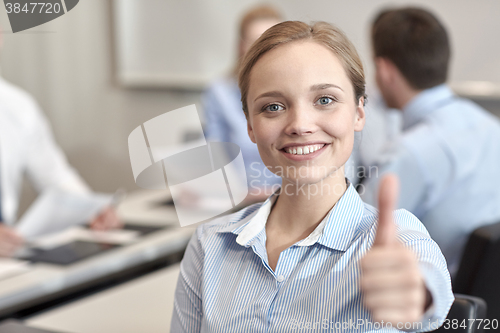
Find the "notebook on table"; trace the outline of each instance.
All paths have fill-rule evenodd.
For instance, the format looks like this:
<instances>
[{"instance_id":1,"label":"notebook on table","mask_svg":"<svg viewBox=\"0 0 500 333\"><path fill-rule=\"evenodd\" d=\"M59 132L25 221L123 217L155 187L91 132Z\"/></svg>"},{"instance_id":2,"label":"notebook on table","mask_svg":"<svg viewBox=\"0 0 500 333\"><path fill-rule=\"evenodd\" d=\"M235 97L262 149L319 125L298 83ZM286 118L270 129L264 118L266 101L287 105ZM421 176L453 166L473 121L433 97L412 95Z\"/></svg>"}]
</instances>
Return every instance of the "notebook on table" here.
<instances>
[{"instance_id":1,"label":"notebook on table","mask_svg":"<svg viewBox=\"0 0 500 333\"><path fill-rule=\"evenodd\" d=\"M42 262L61 265L68 265L98 254L105 251L118 247L120 245L87 241L78 240L47 250L39 250L33 255L26 259L32 262ZM0 333L4 333L1 330Z\"/></svg>"}]
</instances>

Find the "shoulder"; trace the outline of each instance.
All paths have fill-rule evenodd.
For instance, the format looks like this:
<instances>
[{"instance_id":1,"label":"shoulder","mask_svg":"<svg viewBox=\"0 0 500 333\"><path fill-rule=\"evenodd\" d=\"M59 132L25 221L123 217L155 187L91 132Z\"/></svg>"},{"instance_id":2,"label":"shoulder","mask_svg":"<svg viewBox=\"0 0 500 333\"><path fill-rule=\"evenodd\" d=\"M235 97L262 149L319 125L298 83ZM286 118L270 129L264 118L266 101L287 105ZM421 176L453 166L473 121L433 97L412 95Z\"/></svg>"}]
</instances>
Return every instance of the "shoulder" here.
<instances>
[{"instance_id":1,"label":"shoulder","mask_svg":"<svg viewBox=\"0 0 500 333\"><path fill-rule=\"evenodd\" d=\"M251 205L231 214L216 218L197 227L196 232L196 237L200 243L205 243L216 238L223 238L224 235L233 234L233 231L237 231L238 228L246 223L249 219L253 217L263 203L262 202Z\"/></svg>"},{"instance_id":2,"label":"shoulder","mask_svg":"<svg viewBox=\"0 0 500 333\"><path fill-rule=\"evenodd\" d=\"M485 154L492 153L491 142L500 137L500 121L493 115L472 101L456 97L452 102L441 107L431 114L426 120L404 135L403 145L422 165L424 173L432 174L427 170L442 170L446 171L437 173L440 176L450 172L462 174L465 167L469 172L473 172L469 165L480 165L482 159ZM434 181L439 182L439 178L433 177Z\"/></svg>"},{"instance_id":3,"label":"shoulder","mask_svg":"<svg viewBox=\"0 0 500 333\"><path fill-rule=\"evenodd\" d=\"M219 79L211 83L211 84L204 92L202 96L203 108L205 113L210 116L217 115L231 117L235 110L241 110L241 95L235 80L229 77Z\"/></svg>"},{"instance_id":4,"label":"shoulder","mask_svg":"<svg viewBox=\"0 0 500 333\"><path fill-rule=\"evenodd\" d=\"M418 170L424 181L428 184L432 182L440 182L442 176L449 172L456 159L455 155L452 148L448 143L449 132L438 123L430 121L425 121L404 133L398 152L398 156L399 168L408 173Z\"/></svg>"},{"instance_id":5,"label":"shoulder","mask_svg":"<svg viewBox=\"0 0 500 333\"><path fill-rule=\"evenodd\" d=\"M216 80L211 83L205 91L205 95L213 95L217 96L230 95L236 95L239 91L237 84L234 78L230 77L224 77Z\"/></svg>"},{"instance_id":6,"label":"shoulder","mask_svg":"<svg viewBox=\"0 0 500 333\"><path fill-rule=\"evenodd\" d=\"M427 230L421 221L414 215L406 209L399 209L394 212L394 220L397 228L398 234L398 238L405 243L413 240L422 239L426 239L431 238Z\"/></svg>"},{"instance_id":7,"label":"shoulder","mask_svg":"<svg viewBox=\"0 0 500 333\"><path fill-rule=\"evenodd\" d=\"M483 117L489 115L489 112L482 107L478 104L469 99L461 97L455 96L452 103L447 104L437 110L436 116L443 117L447 114L453 113L455 119L467 119L469 116L474 115L478 117Z\"/></svg>"},{"instance_id":8,"label":"shoulder","mask_svg":"<svg viewBox=\"0 0 500 333\"><path fill-rule=\"evenodd\" d=\"M401 143L403 149L408 149L416 153L424 152L431 148L435 146L438 141L439 127L436 123L428 120L422 122L408 130L403 133Z\"/></svg>"},{"instance_id":9,"label":"shoulder","mask_svg":"<svg viewBox=\"0 0 500 333\"><path fill-rule=\"evenodd\" d=\"M34 98L30 94L18 87L0 78L0 106L2 113L20 126L27 125L32 122L36 122L40 115L40 112L37 104Z\"/></svg>"},{"instance_id":10,"label":"shoulder","mask_svg":"<svg viewBox=\"0 0 500 333\"><path fill-rule=\"evenodd\" d=\"M2 78L0 78L0 100L2 104L6 103L12 104L16 103L17 104L21 103L23 105L28 105L32 106L37 104L34 99L29 93L5 80Z\"/></svg>"},{"instance_id":11,"label":"shoulder","mask_svg":"<svg viewBox=\"0 0 500 333\"><path fill-rule=\"evenodd\" d=\"M395 222L399 240L404 243L408 243L416 240L429 239L431 238L426 228L418 218L406 209L398 209L393 212L394 221ZM374 207L365 203L365 207L362 226L365 231L375 237L378 218L378 210Z\"/></svg>"},{"instance_id":12,"label":"shoulder","mask_svg":"<svg viewBox=\"0 0 500 333\"><path fill-rule=\"evenodd\" d=\"M479 105L470 100L464 98L456 97L453 102L443 106L437 110L429 117L429 121L434 125L440 129L440 133L443 132L447 135L465 135L471 132L481 131L489 127L490 124L494 124L498 126L498 120L496 117Z\"/></svg>"}]
</instances>

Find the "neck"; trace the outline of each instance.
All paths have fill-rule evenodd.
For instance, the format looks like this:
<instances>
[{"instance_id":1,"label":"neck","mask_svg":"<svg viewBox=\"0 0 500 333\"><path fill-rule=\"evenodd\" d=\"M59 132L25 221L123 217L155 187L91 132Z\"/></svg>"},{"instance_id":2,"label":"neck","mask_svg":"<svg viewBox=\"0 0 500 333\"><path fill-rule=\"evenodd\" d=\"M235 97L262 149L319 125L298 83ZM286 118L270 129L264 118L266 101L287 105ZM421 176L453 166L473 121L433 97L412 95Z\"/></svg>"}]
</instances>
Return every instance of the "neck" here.
<instances>
[{"instance_id":1,"label":"neck","mask_svg":"<svg viewBox=\"0 0 500 333\"><path fill-rule=\"evenodd\" d=\"M393 108L395 108L399 110L403 110L410 101L422 91L417 89L416 89L411 86L405 78L401 74L397 79L392 86L389 91L390 91L392 105L387 105Z\"/></svg>"},{"instance_id":2,"label":"neck","mask_svg":"<svg viewBox=\"0 0 500 333\"><path fill-rule=\"evenodd\" d=\"M347 188L344 173L344 166L342 168L318 182L313 184L307 184L293 183L284 179L281 192L271 213L269 221L274 225L268 227L276 227L282 230L288 234L299 235L303 234L308 235L324 218L345 192Z\"/></svg>"},{"instance_id":3,"label":"neck","mask_svg":"<svg viewBox=\"0 0 500 333\"><path fill-rule=\"evenodd\" d=\"M421 91L410 88L409 89L405 89L405 91L400 94L399 99L396 104L398 104L396 108L400 110L403 110L410 101L418 95Z\"/></svg>"}]
</instances>

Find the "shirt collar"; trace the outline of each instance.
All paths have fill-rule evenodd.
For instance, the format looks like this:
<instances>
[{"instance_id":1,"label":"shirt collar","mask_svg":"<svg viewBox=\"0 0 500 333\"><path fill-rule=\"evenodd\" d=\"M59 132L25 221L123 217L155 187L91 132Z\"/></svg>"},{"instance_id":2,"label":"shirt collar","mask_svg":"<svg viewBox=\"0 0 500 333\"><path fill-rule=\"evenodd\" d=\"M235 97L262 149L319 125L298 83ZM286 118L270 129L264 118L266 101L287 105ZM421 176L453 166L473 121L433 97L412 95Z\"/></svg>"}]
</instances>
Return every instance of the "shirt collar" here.
<instances>
[{"instance_id":1,"label":"shirt collar","mask_svg":"<svg viewBox=\"0 0 500 333\"><path fill-rule=\"evenodd\" d=\"M260 207L252 213L247 216L239 222L230 224L218 230L218 232L223 233L230 232L234 234L239 235L245 230L248 225L255 226L246 231L247 234L251 230L258 228L258 232L254 236L264 227L271 210L279 194L280 189L276 191L262 203L254 204L256 205L260 205ZM253 206L251 206L244 209L248 209Z\"/></svg>"},{"instance_id":2,"label":"shirt collar","mask_svg":"<svg viewBox=\"0 0 500 333\"><path fill-rule=\"evenodd\" d=\"M419 123L430 113L452 98L454 94L446 84L443 84L424 90L414 97L403 109L403 129L405 130Z\"/></svg>"},{"instance_id":3,"label":"shirt collar","mask_svg":"<svg viewBox=\"0 0 500 333\"><path fill-rule=\"evenodd\" d=\"M356 231L364 213L364 204L352 184L348 183L348 188L344 194L310 235L304 239L296 243L297 246L309 246L318 243L335 250L346 251L356 235ZM241 245L247 247L252 246L257 240L265 241L265 226L273 205L276 201L280 190L278 190L265 201L258 210L241 221L219 230L219 232L230 232L237 235L236 242Z\"/></svg>"}]
</instances>

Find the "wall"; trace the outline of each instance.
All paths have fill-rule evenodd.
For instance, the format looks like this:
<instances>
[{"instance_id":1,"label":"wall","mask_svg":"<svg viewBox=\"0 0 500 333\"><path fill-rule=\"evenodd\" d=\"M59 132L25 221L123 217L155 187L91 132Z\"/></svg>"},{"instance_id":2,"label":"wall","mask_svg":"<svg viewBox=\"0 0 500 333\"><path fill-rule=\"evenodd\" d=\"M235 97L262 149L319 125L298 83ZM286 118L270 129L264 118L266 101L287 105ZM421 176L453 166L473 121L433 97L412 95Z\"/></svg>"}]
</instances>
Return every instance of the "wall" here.
<instances>
[{"instance_id":1,"label":"wall","mask_svg":"<svg viewBox=\"0 0 500 333\"><path fill-rule=\"evenodd\" d=\"M127 139L130 132L141 123L165 112L199 101L199 92L152 89L126 89L117 85L114 79L112 5L112 0L82 0L71 12L42 26L15 34L9 33L8 19L4 10L0 10L0 23L6 32L2 36L3 42L0 65L3 77L33 94L52 123L55 136L73 165L77 168L93 189L97 191L112 192L121 187L130 190L138 189L133 180L128 154ZM330 18L346 30L361 23L366 31L371 13L363 9L369 1L356 0L349 3L347 12L337 8L329 1L320 2L315 0L316 7L312 8L309 2L291 0L286 7L282 1L271 1L280 4L288 18L309 20ZM370 59L365 34L352 38L366 62ZM445 12L445 20L451 24L466 23L466 18L453 16L453 11ZM34 197L33 190L26 189L21 209L25 208ZM497 100L483 102L485 106L500 113L500 107ZM485 5L498 7L498 1L480 0ZM456 3L463 9L466 3L474 2L461 0ZM168 133L173 141L179 139L178 133ZM424 4L436 3L444 11L440 2L425 0ZM485 19L486 26L492 20ZM493 10L490 16L497 17ZM224 1L212 0L219 3Z\"/></svg>"},{"instance_id":2,"label":"wall","mask_svg":"<svg viewBox=\"0 0 500 333\"><path fill-rule=\"evenodd\" d=\"M115 0L120 51L120 73L124 80L132 84L170 85L174 83L180 85L202 83L227 68L234 56L237 42L234 31L240 16L249 8L260 2L255 0L182 0ZM471 88L463 85L468 81L488 81L496 84L495 89L500 97L500 44L491 41L497 40L497 33L500 29L500 21L497 16L500 11L500 1L494 0L417 0L307 0L271 0L269 1L284 12L286 18L308 22L321 20L334 23L343 29L356 46L366 66L369 80L372 76L370 45L368 41L371 21L382 8L398 6L417 5L431 10L451 33L451 42L454 53L452 58L450 82L464 93L471 94Z\"/></svg>"},{"instance_id":3,"label":"wall","mask_svg":"<svg viewBox=\"0 0 500 333\"><path fill-rule=\"evenodd\" d=\"M87 182L95 191L114 192L119 186L131 191L138 188L134 183L128 155L127 139L130 132L141 123L163 113L180 107L198 102L199 92L161 90L130 90L121 88L114 82L112 46L111 2L106 0L83 0L72 11L57 19L46 24L27 31L14 34L8 32L10 28L5 10L1 10L0 22L4 31L0 67L4 78L26 90L34 96L51 122L56 139L66 153L71 164L76 167ZM25 209L34 197L32 189L26 187L20 211ZM172 140L177 140L177 135L171 134Z\"/></svg>"}]
</instances>

